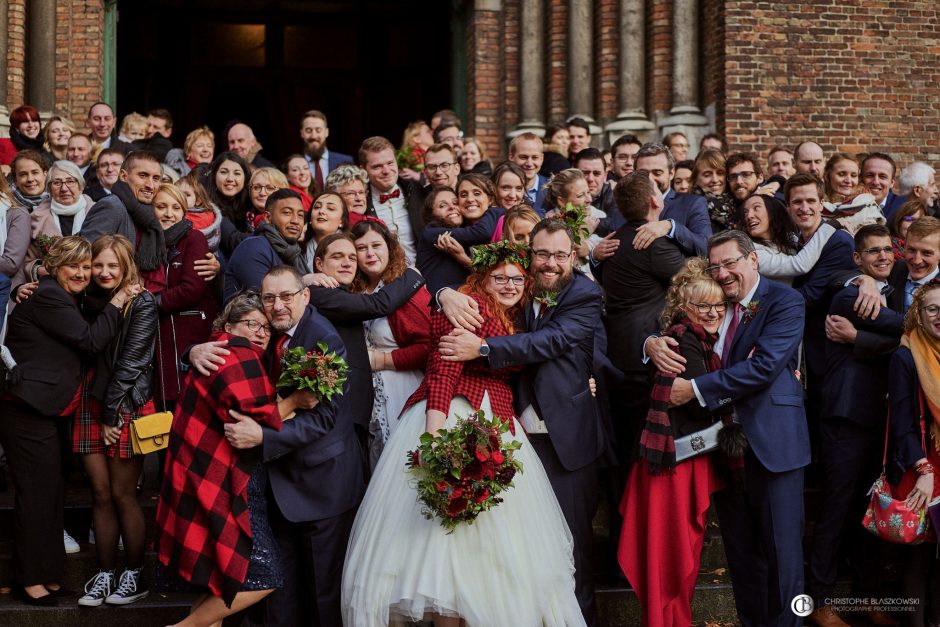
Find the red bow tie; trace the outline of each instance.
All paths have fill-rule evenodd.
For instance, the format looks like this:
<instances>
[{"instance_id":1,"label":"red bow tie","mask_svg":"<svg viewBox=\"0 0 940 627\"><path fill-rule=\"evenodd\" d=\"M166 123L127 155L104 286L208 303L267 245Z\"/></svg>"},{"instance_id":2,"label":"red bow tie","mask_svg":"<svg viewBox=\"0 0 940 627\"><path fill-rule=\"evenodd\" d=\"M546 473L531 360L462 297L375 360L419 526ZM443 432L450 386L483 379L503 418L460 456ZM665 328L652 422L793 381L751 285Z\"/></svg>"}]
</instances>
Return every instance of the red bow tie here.
<instances>
[{"instance_id":1,"label":"red bow tie","mask_svg":"<svg viewBox=\"0 0 940 627\"><path fill-rule=\"evenodd\" d=\"M385 194L379 194L379 203L383 204L387 202L392 199L400 197L401 193L400 187L395 189L395 190L389 193Z\"/></svg>"}]
</instances>

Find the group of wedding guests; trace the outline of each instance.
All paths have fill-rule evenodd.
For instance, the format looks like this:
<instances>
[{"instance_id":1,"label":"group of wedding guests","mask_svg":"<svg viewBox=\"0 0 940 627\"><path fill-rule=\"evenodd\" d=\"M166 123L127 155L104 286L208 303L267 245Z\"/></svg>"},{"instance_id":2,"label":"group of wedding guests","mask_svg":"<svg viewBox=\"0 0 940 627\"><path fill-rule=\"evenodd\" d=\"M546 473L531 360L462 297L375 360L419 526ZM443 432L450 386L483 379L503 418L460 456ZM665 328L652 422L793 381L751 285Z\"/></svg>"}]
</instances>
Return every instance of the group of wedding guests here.
<instances>
[{"instance_id":1,"label":"group of wedding guests","mask_svg":"<svg viewBox=\"0 0 940 627\"><path fill-rule=\"evenodd\" d=\"M73 594L83 606L132 604L154 588L199 594L181 625L213 625L242 610L268 625L370 625L431 620L437 625L596 625L593 523L602 477L623 518L611 520L618 562L642 603L644 625L689 625L709 506L717 511L742 625L800 624L789 601L804 590L802 539L804 470L812 460L820 469L825 497L810 552L807 590L817 599L816 625L845 625L828 604L844 538L860 592L876 597L881 565L897 559L903 592L922 601L906 620L919 627L940 618L935 542L888 552L858 524L889 428L888 475L912 506L935 499L940 392L933 389L940 346L940 291L935 291L940 239L933 174L905 168L901 196L893 197L895 163L885 154L824 156L813 142L770 150L767 159L705 146L691 162L681 136L659 145L624 136L605 154L588 146L556 152L551 177L540 174L550 151L537 135L523 134L509 145L509 161L491 164L448 111L409 129L399 150L381 136L365 139L355 159L326 150L326 116L312 110L301 118L304 151L270 167L244 123L227 129L230 150L215 154L212 131L197 128L179 151L121 150L117 140L100 150L92 181L72 159L54 160L15 138L9 182L0 177L0 297L11 301L5 332L5 384L0 433L15 491L16 594L26 603L52 607ZM506 422L524 468L498 506L451 533L423 515L404 462L424 432L436 433L481 407ZM81 592L64 590L62 440L70 442L92 489L96 571ZM156 574L141 572L148 540L136 490L144 458L131 447L130 423L156 411L173 411L153 544L160 560ZM342 394L326 399L278 384L286 349L327 346L350 366ZM586 130L576 118L550 135L552 150ZM864 608L877 625L894 621L874 605ZM146 147L161 146L158 110ZM28 112L17 132L30 137L36 120Z\"/></svg>"}]
</instances>

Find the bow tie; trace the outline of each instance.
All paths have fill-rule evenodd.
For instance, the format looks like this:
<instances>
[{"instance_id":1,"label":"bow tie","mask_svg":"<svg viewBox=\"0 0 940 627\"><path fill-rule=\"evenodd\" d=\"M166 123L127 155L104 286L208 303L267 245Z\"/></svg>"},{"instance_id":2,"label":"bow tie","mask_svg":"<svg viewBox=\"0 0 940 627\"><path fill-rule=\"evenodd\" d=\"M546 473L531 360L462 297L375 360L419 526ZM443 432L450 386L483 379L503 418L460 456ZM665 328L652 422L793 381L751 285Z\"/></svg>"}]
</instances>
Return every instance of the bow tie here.
<instances>
[{"instance_id":1,"label":"bow tie","mask_svg":"<svg viewBox=\"0 0 940 627\"><path fill-rule=\"evenodd\" d=\"M392 199L400 197L401 193L400 187L395 189L395 190L386 194L379 194L379 203L383 204L387 202Z\"/></svg>"}]
</instances>

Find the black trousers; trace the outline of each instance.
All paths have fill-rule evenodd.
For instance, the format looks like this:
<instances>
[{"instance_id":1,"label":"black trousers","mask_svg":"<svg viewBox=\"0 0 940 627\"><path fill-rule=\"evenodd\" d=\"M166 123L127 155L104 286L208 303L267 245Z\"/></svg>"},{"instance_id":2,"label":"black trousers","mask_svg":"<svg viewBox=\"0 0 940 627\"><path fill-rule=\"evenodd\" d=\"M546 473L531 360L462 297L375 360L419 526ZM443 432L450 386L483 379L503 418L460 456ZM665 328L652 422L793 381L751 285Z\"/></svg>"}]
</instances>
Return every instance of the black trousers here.
<instances>
[{"instance_id":1,"label":"black trousers","mask_svg":"<svg viewBox=\"0 0 940 627\"><path fill-rule=\"evenodd\" d=\"M285 585L267 597L265 627L342 627L341 598L342 573L348 540L357 510L355 507L337 516L321 520L305 522L289 522L283 515L269 491L268 511L272 530L279 546Z\"/></svg>"},{"instance_id":2,"label":"black trousers","mask_svg":"<svg viewBox=\"0 0 940 627\"><path fill-rule=\"evenodd\" d=\"M65 553L62 537L63 525L64 488L61 473L61 455L58 419L42 415L24 403L3 399L0 420L0 442L6 454L9 471L15 489L14 510L14 545L15 579L21 585L26 586L61 582L64 573Z\"/></svg>"},{"instance_id":3,"label":"black trousers","mask_svg":"<svg viewBox=\"0 0 940 627\"><path fill-rule=\"evenodd\" d=\"M528 437L543 465L573 537L573 545L575 573L575 592L583 615L588 626L593 627L597 624L597 617L591 555L593 540L593 518L597 508L598 490L598 471L595 463L571 472L564 468L548 436L536 434Z\"/></svg>"},{"instance_id":4,"label":"black trousers","mask_svg":"<svg viewBox=\"0 0 940 627\"><path fill-rule=\"evenodd\" d=\"M884 543L863 528L860 523L868 503L867 492L880 473L884 439L881 430L863 426L843 418L829 418L820 421L819 461L822 472L824 489L822 507L813 531L813 541L809 559L808 592L815 597L818 604L830 595L836 582L839 551L843 541L849 548L849 556L854 569L856 593L864 598L877 596Z\"/></svg>"}]
</instances>

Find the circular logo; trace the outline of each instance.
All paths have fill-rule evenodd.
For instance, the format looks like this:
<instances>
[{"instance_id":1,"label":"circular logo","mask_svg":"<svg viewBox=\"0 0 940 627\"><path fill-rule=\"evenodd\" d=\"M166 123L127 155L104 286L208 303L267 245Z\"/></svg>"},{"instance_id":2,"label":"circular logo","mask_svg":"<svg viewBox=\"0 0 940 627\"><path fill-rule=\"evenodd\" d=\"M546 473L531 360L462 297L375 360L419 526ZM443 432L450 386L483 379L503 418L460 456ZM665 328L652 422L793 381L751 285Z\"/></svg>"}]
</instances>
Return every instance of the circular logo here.
<instances>
[{"instance_id":1,"label":"circular logo","mask_svg":"<svg viewBox=\"0 0 940 627\"><path fill-rule=\"evenodd\" d=\"M803 617L809 616L814 611L814 603L813 598L808 595L803 594L801 595L797 595L791 602L791 610L796 616Z\"/></svg>"}]
</instances>

